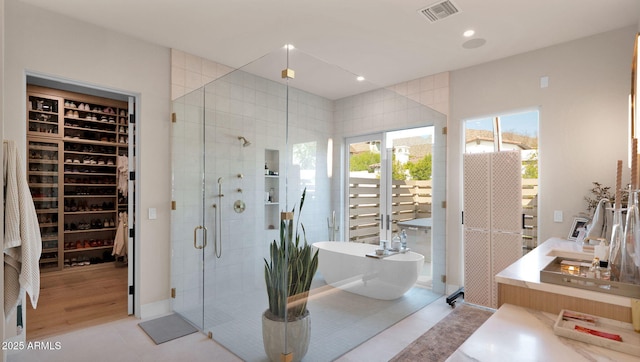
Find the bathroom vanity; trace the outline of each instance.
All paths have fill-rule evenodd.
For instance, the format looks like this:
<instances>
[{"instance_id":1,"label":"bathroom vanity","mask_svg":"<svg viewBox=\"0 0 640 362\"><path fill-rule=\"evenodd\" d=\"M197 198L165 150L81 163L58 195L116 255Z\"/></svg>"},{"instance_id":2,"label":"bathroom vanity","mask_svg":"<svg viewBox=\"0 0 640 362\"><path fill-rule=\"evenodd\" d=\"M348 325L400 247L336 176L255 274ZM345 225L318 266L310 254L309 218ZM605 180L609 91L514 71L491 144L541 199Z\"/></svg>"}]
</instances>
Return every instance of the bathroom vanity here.
<instances>
[{"instance_id":1,"label":"bathroom vanity","mask_svg":"<svg viewBox=\"0 0 640 362\"><path fill-rule=\"evenodd\" d=\"M602 347L559 336L554 333L554 324L561 310L566 309L631 323L630 297L622 296L540 281L541 271L560 256L577 259L591 258L594 252L585 252L579 244L559 238L551 238L496 275L499 309L479 328L449 357L447 361L583 361L638 361L638 357Z\"/></svg>"},{"instance_id":2,"label":"bathroom vanity","mask_svg":"<svg viewBox=\"0 0 640 362\"><path fill-rule=\"evenodd\" d=\"M482 325L448 358L446 362L463 361L496 362L509 361L543 361L548 362L611 361L625 362L630 361L638 361L638 357L632 355L558 336L552 328L558 315L508 304L504 304Z\"/></svg>"},{"instance_id":3,"label":"bathroom vanity","mask_svg":"<svg viewBox=\"0 0 640 362\"><path fill-rule=\"evenodd\" d=\"M593 256L593 252L585 252L578 243L558 238L551 238L546 241L511 265L497 274L494 278L498 284L498 307L506 303L536 310L557 314L563 309L577 310L578 311L624 322L631 322L631 298L624 296L550 283L541 281L541 271L551 263L559 256L590 260Z\"/></svg>"}]
</instances>

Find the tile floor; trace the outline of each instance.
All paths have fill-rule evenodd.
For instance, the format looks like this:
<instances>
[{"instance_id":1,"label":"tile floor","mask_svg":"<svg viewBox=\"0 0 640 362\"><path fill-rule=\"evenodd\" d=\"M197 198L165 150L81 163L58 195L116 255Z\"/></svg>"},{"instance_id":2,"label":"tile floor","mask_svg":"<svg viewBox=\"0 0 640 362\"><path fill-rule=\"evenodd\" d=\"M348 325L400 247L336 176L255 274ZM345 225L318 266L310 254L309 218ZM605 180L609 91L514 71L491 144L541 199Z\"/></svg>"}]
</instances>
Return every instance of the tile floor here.
<instances>
[{"instance_id":1,"label":"tile floor","mask_svg":"<svg viewBox=\"0 0 640 362\"><path fill-rule=\"evenodd\" d=\"M7 362L38 361L89 361L93 362L110 361L126 362L131 361L200 361L233 362L241 360L201 333L195 333L157 346L137 325L141 320L130 317L125 319L52 337L38 342L52 342L39 347L34 345L31 349L8 355ZM340 362L365 361L387 361L452 311L444 296L389 328L337 359Z\"/></svg>"}]
</instances>

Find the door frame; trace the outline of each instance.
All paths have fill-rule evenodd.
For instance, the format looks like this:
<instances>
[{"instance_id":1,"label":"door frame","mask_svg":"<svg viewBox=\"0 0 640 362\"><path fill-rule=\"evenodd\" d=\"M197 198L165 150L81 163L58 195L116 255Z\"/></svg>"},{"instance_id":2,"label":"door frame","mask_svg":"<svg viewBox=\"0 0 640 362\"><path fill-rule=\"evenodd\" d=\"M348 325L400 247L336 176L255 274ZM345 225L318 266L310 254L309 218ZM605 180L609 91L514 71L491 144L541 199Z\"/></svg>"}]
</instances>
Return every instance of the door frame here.
<instances>
[{"instance_id":1,"label":"door frame","mask_svg":"<svg viewBox=\"0 0 640 362\"><path fill-rule=\"evenodd\" d=\"M94 95L110 98L117 97L121 100L129 102L129 113L133 112L133 117L129 121L132 126L131 120L139 119L140 93L128 92L75 80L65 79L33 71L25 71L23 81L23 98L26 98L26 87L29 77L38 79L44 82L43 86L81 93L89 91ZM133 197L129 197L129 211L135 210L129 213L128 228L129 237L128 252L128 278L127 287L128 303L127 310L128 314L140 318L140 300L134 296L140 295L140 255L135 250L139 250L140 230L139 222L134 224L134 220L141 220L139 213L140 197L140 192L135 192ZM129 142L129 171L134 172L139 169L139 157L130 157L139 155L140 149L140 123L135 121L135 129L133 135L134 142ZM136 177L128 183L134 186L134 190L140 190L140 177ZM133 101L134 108L130 108Z\"/></svg>"}]
</instances>

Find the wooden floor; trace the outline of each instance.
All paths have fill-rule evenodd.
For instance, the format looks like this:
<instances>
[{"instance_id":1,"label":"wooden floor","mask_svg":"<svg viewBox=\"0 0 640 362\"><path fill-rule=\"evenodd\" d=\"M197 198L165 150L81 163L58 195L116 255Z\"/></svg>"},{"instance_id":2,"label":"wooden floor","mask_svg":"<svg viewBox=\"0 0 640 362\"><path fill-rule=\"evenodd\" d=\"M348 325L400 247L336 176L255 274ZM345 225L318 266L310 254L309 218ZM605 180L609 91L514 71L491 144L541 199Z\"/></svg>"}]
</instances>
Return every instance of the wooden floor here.
<instances>
[{"instance_id":1,"label":"wooden floor","mask_svg":"<svg viewBox=\"0 0 640 362\"><path fill-rule=\"evenodd\" d=\"M27 340L36 340L100 324L127 317L127 267L115 267L115 263L106 263L72 268L59 272L41 273L41 287L37 310L32 308L30 302L27 302L26 333Z\"/></svg>"}]
</instances>

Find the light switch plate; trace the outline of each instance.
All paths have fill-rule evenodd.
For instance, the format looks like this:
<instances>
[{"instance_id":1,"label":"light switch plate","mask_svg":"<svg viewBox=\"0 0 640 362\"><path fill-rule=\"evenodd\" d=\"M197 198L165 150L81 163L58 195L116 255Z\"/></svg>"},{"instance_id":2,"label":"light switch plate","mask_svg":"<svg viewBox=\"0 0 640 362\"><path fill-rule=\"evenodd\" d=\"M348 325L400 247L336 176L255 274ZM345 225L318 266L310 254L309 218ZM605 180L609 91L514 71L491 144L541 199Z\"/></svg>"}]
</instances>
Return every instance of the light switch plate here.
<instances>
[{"instance_id":1,"label":"light switch plate","mask_svg":"<svg viewBox=\"0 0 640 362\"><path fill-rule=\"evenodd\" d=\"M548 76L544 76L540 78L540 88L547 88L549 85L549 78Z\"/></svg>"},{"instance_id":2,"label":"light switch plate","mask_svg":"<svg viewBox=\"0 0 640 362\"><path fill-rule=\"evenodd\" d=\"M554 213L554 222L555 222L559 223L563 221L563 212L560 210L555 210Z\"/></svg>"},{"instance_id":3,"label":"light switch plate","mask_svg":"<svg viewBox=\"0 0 640 362\"><path fill-rule=\"evenodd\" d=\"M157 219L157 209L155 208L149 208L148 211L148 216L149 220L152 220Z\"/></svg>"}]
</instances>

